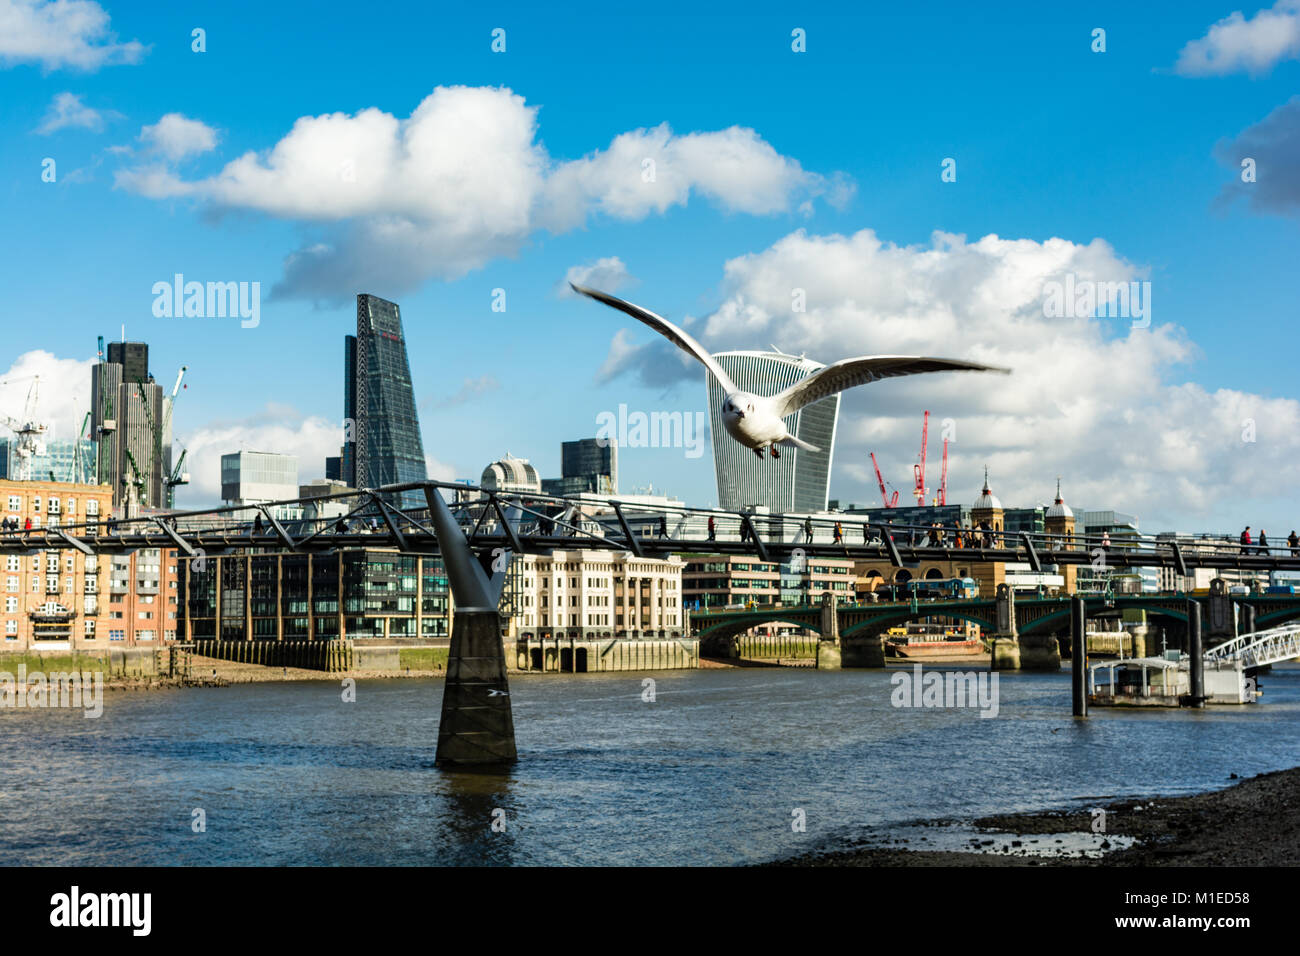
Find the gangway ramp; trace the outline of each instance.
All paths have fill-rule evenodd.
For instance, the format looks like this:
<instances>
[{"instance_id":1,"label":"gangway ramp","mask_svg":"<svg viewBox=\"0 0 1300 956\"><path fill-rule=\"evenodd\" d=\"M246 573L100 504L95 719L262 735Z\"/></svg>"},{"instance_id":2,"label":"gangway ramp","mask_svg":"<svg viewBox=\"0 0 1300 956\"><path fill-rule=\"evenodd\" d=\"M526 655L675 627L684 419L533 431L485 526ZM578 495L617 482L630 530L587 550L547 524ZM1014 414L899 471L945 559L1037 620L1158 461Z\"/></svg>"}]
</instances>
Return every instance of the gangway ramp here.
<instances>
[{"instance_id":1,"label":"gangway ramp","mask_svg":"<svg viewBox=\"0 0 1300 956\"><path fill-rule=\"evenodd\" d=\"M1300 657L1300 623L1292 623L1262 631L1245 634L1206 651L1204 656L1207 661L1239 660L1245 668L1260 667Z\"/></svg>"}]
</instances>

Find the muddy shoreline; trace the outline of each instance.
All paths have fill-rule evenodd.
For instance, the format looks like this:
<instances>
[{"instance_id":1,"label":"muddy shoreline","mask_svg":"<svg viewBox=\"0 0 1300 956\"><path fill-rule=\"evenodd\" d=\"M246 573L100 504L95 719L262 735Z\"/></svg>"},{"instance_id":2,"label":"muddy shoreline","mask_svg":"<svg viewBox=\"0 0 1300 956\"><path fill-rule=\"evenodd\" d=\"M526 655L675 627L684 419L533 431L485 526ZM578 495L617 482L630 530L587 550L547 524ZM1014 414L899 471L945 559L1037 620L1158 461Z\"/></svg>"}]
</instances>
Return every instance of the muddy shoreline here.
<instances>
[{"instance_id":1,"label":"muddy shoreline","mask_svg":"<svg viewBox=\"0 0 1300 956\"><path fill-rule=\"evenodd\" d=\"M918 842L910 839L908 847L880 846L878 838L771 862L767 866L868 866L893 867L958 866L1100 866L1112 867L1227 866L1300 866L1300 767L1233 781L1225 789L1179 797L1161 797L1096 803L1106 811L1104 834L1094 832L1093 808L993 815L973 820L927 820L927 826L962 825L1018 838L1020 850L991 852L916 849ZM1100 857L1059 857L1017 855L1055 834L1105 841L1107 837L1131 838L1137 842L1126 848L1108 848Z\"/></svg>"}]
</instances>

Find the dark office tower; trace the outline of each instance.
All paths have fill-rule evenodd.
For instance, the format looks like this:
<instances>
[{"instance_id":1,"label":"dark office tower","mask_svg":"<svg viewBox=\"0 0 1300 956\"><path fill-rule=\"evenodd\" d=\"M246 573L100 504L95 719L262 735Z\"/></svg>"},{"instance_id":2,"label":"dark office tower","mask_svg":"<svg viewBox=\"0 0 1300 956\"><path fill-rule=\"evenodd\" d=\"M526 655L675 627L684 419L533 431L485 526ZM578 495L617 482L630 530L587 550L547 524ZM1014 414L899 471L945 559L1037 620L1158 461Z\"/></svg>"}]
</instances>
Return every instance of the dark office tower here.
<instances>
[{"instance_id":1,"label":"dark office tower","mask_svg":"<svg viewBox=\"0 0 1300 956\"><path fill-rule=\"evenodd\" d=\"M357 488L376 488L384 485L426 480L427 472L398 305L370 294L359 294L357 300L357 334L346 338L345 355L345 416L352 421L351 440L344 448L344 479ZM416 492L404 496L403 504L420 508L424 502L422 493Z\"/></svg>"},{"instance_id":2,"label":"dark office tower","mask_svg":"<svg viewBox=\"0 0 1300 956\"><path fill-rule=\"evenodd\" d=\"M357 417L356 394L356 336L348 335L345 338L345 373L344 442L342 447L339 479L354 488L362 487L357 483L356 460L356 421Z\"/></svg>"},{"instance_id":3,"label":"dark office tower","mask_svg":"<svg viewBox=\"0 0 1300 956\"><path fill-rule=\"evenodd\" d=\"M617 445L612 439L603 441L595 438L562 442L562 475L564 479L584 479L586 486L580 490L609 494L617 493Z\"/></svg>"},{"instance_id":4,"label":"dark office tower","mask_svg":"<svg viewBox=\"0 0 1300 956\"><path fill-rule=\"evenodd\" d=\"M91 396L92 436L98 443L97 474L99 482L112 484L114 508L123 511L138 508L161 508L168 504L166 479L171 466L171 432L168 411L172 400L148 373L148 344L123 342L108 344L108 360L92 366Z\"/></svg>"}]
</instances>

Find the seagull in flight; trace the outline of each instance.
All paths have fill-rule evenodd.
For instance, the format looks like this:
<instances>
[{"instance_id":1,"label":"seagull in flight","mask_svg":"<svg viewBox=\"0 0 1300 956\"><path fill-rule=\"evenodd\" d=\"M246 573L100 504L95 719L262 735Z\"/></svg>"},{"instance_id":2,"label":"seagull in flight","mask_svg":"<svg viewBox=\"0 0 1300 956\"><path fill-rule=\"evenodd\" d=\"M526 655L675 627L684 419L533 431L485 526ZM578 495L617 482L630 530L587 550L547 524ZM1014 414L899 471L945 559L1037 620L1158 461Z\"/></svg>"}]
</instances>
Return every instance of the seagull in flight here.
<instances>
[{"instance_id":1,"label":"seagull in flight","mask_svg":"<svg viewBox=\"0 0 1300 956\"><path fill-rule=\"evenodd\" d=\"M730 435L762 459L766 449L774 459L780 457L777 445L817 452L821 449L791 434L783 420L805 406L849 388L886 378L939 371L993 371L1007 373L1011 370L961 360L916 356L889 355L856 357L841 360L825 367L772 396L761 396L739 389L708 351L684 330L658 315L634 304L600 291L570 283L574 291L622 311L653 329L703 364L722 387L725 397L722 407L723 424Z\"/></svg>"}]
</instances>

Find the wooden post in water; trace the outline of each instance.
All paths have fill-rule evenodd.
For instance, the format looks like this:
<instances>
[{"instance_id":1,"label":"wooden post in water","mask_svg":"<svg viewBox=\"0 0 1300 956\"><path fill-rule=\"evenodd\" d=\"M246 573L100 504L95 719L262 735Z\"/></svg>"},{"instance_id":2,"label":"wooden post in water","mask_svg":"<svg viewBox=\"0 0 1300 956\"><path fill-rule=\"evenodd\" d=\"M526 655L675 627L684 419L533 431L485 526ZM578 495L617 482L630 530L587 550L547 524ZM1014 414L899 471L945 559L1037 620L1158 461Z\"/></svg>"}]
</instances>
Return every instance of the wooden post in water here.
<instances>
[{"instance_id":1,"label":"wooden post in water","mask_svg":"<svg viewBox=\"0 0 1300 956\"><path fill-rule=\"evenodd\" d=\"M1083 597L1076 596L1071 599L1071 653L1072 675L1072 712L1075 717L1087 717L1086 655L1086 607Z\"/></svg>"}]
</instances>

